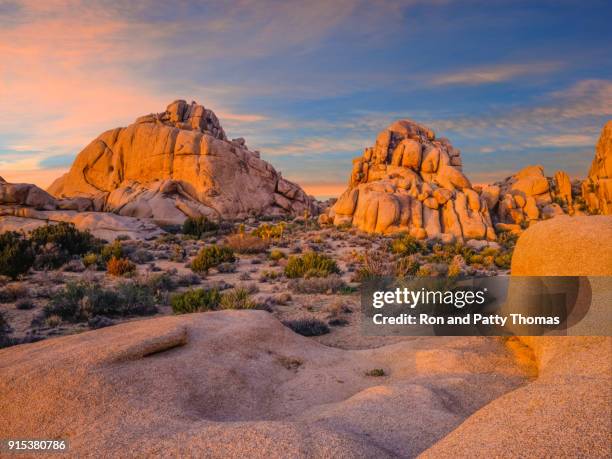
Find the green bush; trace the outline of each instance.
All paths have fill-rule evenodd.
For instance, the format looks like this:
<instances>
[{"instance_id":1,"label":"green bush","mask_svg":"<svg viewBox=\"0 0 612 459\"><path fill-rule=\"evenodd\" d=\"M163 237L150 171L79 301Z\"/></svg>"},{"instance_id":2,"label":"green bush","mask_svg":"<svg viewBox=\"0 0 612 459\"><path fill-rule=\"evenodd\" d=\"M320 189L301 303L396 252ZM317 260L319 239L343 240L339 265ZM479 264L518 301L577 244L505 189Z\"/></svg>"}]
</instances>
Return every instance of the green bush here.
<instances>
[{"instance_id":1,"label":"green bush","mask_svg":"<svg viewBox=\"0 0 612 459\"><path fill-rule=\"evenodd\" d=\"M426 250L425 245L414 237L407 234L403 234L398 237L393 239L389 244L389 249L392 253L404 256L412 255Z\"/></svg>"},{"instance_id":2,"label":"green bush","mask_svg":"<svg viewBox=\"0 0 612 459\"><path fill-rule=\"evenodd\" d=\"M298 256L291 256L289 259L285 268L285 274L288 278L309 277L325 277L333 273L339 273L340 271L335 261L331 258L325 255L314 252L306 252L305 254Z\"/></svg>"},{"instance_id":3,"label":"green bush","mask_svg":"<svg viewBox=\"0 0 612 459\"><path fill-rule=\"evenodd\" d=\"M184 222L182 228L182 233L200 238L206 233L216 231L219 229L219 225L216 223L203 216L194 218L188 217Z\"/></svg>"},{"instance_id":4,"label":"green bush","mask_svg":"<svg viewBox=\"0 0 612 459\"><path fill-rule=\"evenodd\" d=\"M176 314L181 314L208 311L217 309L221 300L221 296L217 289L205 289L202 288L191 290L173 296L171 300L172 311Z\"/></svg>"},{"instance_id":5,"label":"green bush","mask_svg":"<svg viewBox=\"0 0 612 459\"><path fill-rule=\"evenodd\" d=\"M504 252L504 253L497 255L494 260L495 265L503 269L510 269L511 266L512 252Z\"/></svg>"},{"instance_id":6,"label":"green bush","mask_svg":"<svg viewBox=\"0 0 612 459\"><path fill-rule=\"evenodd\" d=\"M0 274L14 279L21 275L26 273L32 266L34 262L34 256L30 242L23 237L20 233L14 232L6 232L0 235Z\"/></svg>"},{"instance_id":7,"label":"green bush","mask_svg":"<svg viewBox=\"0 0 612 459\"><path fill-rule=\"evenodd\" d=\"M257 227L257 229L253 230L251 234L265 240L276 239L282 239L285 232L287 226L285 222L280 222L272 225L265 223Z\"/></svg>"},{"instance_id":8,"label":"green bush","mask_svg":"<svg viewBox=\"0 0 612 459\"><path fill-rule=\"evenodd\" d=\"M207 273L210 268L215 267L224 262L234 262L235 258L233 250L228 247L214 245L210 245L201 249L198 254L191 263L191 268L194 272L203 273Z\"/></svg>"},{"instance_id":9,"label":"green bush","mask_svg":"<svg viewBox=\"0 0 612 459\"><path fill-rule=\"evenodd\" d=\"M120 284L114 289L106 289L95 283L83 281L69 283L52 296L44 311L44 317L57 316L68 322L86 322L92 318L98 316L114 317L119 316L146 315L154 314L157 310L150 290L144 285L133 282Z\"/></svg>"},{"instance_id":10,"label":"green bush","mask_svg":"<svg viewBox=\"0 0 612 459\"><path fill-rule=\"evenodd\" d=\"M104 245L101 249L99 258L98 262L103 266L107 264L110 259L115 258L120 259L124 257L124 253L122 245L119 240L115 240L113 243Z\"/></svg>"},{"instance_id":11,"label":"green bush","mask_svg":"<svg viewBox=\"0 0 612 459\"><path fill-rule=\"evenodd\" d=\"M250 297L249 290L242 287L238 287L222 295L219 306L220 306L220 309L255 309L257 306L256 302Z\"/></svg>"},{"instance_id":12,"label":"green bush","mask_svg":"<svg viewBox=\"0 0 612 459\"><path fill-rule=\"evenodd\" d=\"M80 231L72 223L60 222L56 224L47 225L37 228L30 233L30 240L37 253L37 267L53 269L57 268L69 260L72 256L79 255L99 250L101 242L97 239L88 231Z\"/></svg>"}]
</instances>

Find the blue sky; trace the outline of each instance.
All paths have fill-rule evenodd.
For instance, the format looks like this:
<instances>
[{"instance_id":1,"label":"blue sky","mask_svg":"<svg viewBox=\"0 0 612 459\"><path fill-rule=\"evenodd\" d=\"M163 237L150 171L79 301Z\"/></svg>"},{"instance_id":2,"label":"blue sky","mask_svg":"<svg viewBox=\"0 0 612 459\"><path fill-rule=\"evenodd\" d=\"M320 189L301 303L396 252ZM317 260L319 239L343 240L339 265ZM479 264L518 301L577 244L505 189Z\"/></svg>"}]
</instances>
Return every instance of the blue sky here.
<instances>
[{"instance_id":1,"label":"blue sky","mask_svg":"<svg viewBox=\"0 0 612 459\"><path fill-rule=\"evenodd\" d=\"M0 176L46 185L67 167L79 150L103 130L127 124L141 114L160 111L175 98L193 99L216 111L230 137L245 137L250 148L260 150L264 158L315 195L330 195L339 192L347 180L352 159L373 142L377 133L396 118L409 118L430 126L462 150L466 174L476 183L500 179L531 163L543 164L549 175L562 168L575 177L586 176L600 128L612 115L611 1L416 1L314 1L158 2L66 1L0 1Z\"/></svg>"}]
</instances>

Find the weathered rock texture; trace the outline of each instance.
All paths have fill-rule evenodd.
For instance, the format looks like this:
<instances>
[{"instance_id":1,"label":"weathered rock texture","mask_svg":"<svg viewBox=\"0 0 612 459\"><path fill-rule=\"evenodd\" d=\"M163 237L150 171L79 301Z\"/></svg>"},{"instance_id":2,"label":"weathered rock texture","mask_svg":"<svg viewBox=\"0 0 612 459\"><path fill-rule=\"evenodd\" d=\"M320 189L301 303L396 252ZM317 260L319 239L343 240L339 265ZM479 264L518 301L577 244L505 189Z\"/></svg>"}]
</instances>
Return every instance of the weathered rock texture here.
<instances>
[{"instance_id":1,"label":"weathered rock texture","mask_svg":"<svg viewBox=\"0 0 612 459\"><path fill-rule=\"evenodd\" d=\"M228 140L214 113L200 105L179 100L169 105L165 112L143 116L127 127L113 129L103 133L79 153L69 172L54 182L47 191L57 197L84 196L93 199L95 209L134 217L149 218L168 223L181 223L186 217L203 215L213 218L240 218L253 215L295 215L314 211L313 200L297 185L284 179L270 164L259 158L259 153L250 151L242 138Z\"/></svg>"},{"instance_id":2,"label":"weathered rock texture","mask_svg":"<svg viewBox=\"0 0 612 459\"><path fill-rule=\"evenodd\" d=\"M587 178L582 185L582 193L588 209L591 213L598 213L606 215L612 214L612 120L606 123L602 130L601 135L595 149L595 155Z\"/></svg>"},{"instance_id":3,"label":"weathered rock texture","mask_svg":"<svg viewBox=\"0 0 612 459\"><path fill-rule=\"evenodd\" d=\"M379 134L373 147L365 149L363 156L354 160L349 186L330 210L328 217L337 225L349 223L365 231L381 233L407 232L419 238L441 239L447 241L469 239L496 239L489 213L487 201L479 196L461 170L461 153L444 138L436 139L435 134L432 130L408 120L402 120L394 123Z\"/></svg>"},{"instance_id":4,"label":"weathered rock texture","mask_svg":"<svg viewBox=\"0 0 612 459\"><path fill-rule=\"evenodd\" d=\"M93 204L91 200L86 198L56 199L43 190L32 184L18 184L8 183L0 177L0 233L7 231L23 231L27 232L44 225L62 221L72 223L81 230L88 230L97 237L108 240L113 240L119 236L128 236L134 239L148 239L163 233L156 224L135 218L116 215L111 213L93 212Z\"/></svg>"},{"instance_id":5,"label":"weathered rock texture","mask_svg":"<svg viewBox=\"0 0 612 459\"><path fill-rule=\"evenodd\" d=\"M262 311L222 311L131 322L96 331L0 350L0 423L7 438L62 438L70 441L69 457L124 457L291 458L369 458L414 457L460 425L472 412L527 382L525 374L498 340L491 338L435 337L364 350L346 350L324 346L292 332L271 315ZM378 378L364 375L373 368L384 368L387 376Z\"/></svg>"}]
</instances>

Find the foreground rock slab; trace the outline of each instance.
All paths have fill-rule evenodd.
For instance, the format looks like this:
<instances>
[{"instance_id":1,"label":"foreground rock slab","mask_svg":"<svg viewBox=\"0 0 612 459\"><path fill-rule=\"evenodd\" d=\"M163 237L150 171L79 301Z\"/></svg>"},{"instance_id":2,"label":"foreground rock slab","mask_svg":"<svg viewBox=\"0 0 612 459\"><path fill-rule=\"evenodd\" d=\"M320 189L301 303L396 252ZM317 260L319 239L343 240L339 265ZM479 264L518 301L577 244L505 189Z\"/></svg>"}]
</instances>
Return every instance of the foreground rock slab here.
<instances>
[{"instance_id":1,"label":"foreground rock slab","mask_svg":"<svg viewBox=\"0 0 612 459\"><path fill-rule=\"evenodd\" d=\"M243 457L414 457L460 425L472 412L528 381L524 370L516 365L510 354L497 339L463 338L425 338L368 350L350 351L327 347L292 332L265 311L222 311L133 322L81 334L0 350L0 422L7 437L44 437L69 439L71 448L69 456L94 457L103 452L105 457L164 456ZM366 376L366 372L382 367L385 377Z\"/></svg>"}]
</instances>

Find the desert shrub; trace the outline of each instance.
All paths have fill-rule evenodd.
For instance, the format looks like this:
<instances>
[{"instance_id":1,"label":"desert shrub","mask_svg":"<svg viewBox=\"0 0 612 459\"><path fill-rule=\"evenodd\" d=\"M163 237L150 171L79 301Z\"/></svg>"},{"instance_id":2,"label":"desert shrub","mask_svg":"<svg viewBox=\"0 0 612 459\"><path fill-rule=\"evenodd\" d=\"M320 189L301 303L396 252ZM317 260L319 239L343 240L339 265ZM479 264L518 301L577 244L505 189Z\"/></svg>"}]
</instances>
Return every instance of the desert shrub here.
<instances>
[{"instance_id":1,"label":"desert shrub","mask_svg":"<svg viewBox=\"0 0 612 459\"><path fill-rule=\"evenodd\" d=\"M63 320L70 322L84 322L96 315L108 315L119 308L120 304L120 298L113 290L106 290L97 284L82 281L80 282L71 282L54 294L44 309L44 316L47 318L56 316Z\"/></svg>"},{"instance_id":2,"label":"desert shrub","mask_svg":"<svg viewBox=\"0 0 612 459\"><path fill-rule=\"evenodd\" d=\"M117 258L113 256L107 263L107 271L109 275L116 276L123 276L134 273L136 269L136 265L126 258Z\"/></svg>"},{"instance_id":3,"label":"desert shrub","mask_svg":"<svg viewBox=\"0 0 612 459\"><path fill-rule=\"evenodd\" d=\"M324 322L320 320L313 318L302 318L304 319L291 320L283 321L283 324L294 331L294 332L304 336L319 336L330 332L328 325Z\"/></svg>"},{"instance_id":4,"label":"desert shrub","mask_svg":"<svg viewBox=\"0 0 612 459\"><path fill-rule=\"evenodd\" d=\"M346 287L346 283L342 280L340 276L335 274L324 278L319 278L315 277L311 278L299 278L291 280L288 285L291 290L297 293L308 294L331 294L336 293Z\"/></svg>"},{"instance_id":5,"label":"desert shrub","mask_svg":"<svg viewBox=\"0 0 612 459\"><path fill-rule=\"evenodd\" d=\"M27 296L28 292L25 286L19 283L17 284L11 284L4 287L0 290L0 303L8 303L16 301Z\"/></svg>"},{"instance_id":6,"label":"desert shrub","mask_svg":"<svg viewBox=\"0 0 612 459\"><path fill-rule=\"evenodd\" d=\"M0 235L0 275L7 276L14 279L21 275L26 273L32 266L34 262L34 254L30 242L23 237L20 233L14 232L6 232Z\"/></svg>"},{"instance_id":7,"label":"desert shrub","mask_svg":"<svg viewBox=\"0 0 612 459\"><path fill-rule=\"evenodd\" d=\"M121 306L115 313L111 312L104 315L151 315L156 313L158 309L155 305L155 298L153 290L145 283L133 282L123 282L118 285L116 289L120 298Z\"/></svg>"},{"instance_id":8,"label":"desert shrub","mask_svg":"<svg viewBox=\"0 0 612 459\"><path fill-rule=\"evenodd\" d=\"M518 239L519 235L508 231L503 232L499 232L497 239L498 243L503 247L507 249L512 249L515 245Z\"/></svg>"},{"instance_id":9,"label":"desert shrub","mask_svg":"<svg viewBox=\"0 0 612 459\"><path fill-rule=\"evenodd\" d=\"M85 254L82 258L83 263L86 268L91 268L100 269L100 257L98 254L90 252L90 253Z\"/></svg>"},{"instance_id":10,"label":"desert shrub","mask_svg":"<svg viewBox=\"0 0 612 459\"><path fill-rule=\"evenodd\" d=\"M264 270L260 272L259 279L260 282L266 282L270 280L274 280L278 279L282 277L282 273L278 271L270 270Z\"/></svg>"},{"instance_id":11,"label":"desert shrub","mask_svg":"<svg viewBox=\"0 0 612 459\"><path fill-rule=\"evenodd\" d=\"M219 225L213 221L204 216L196 217L195 218L189 217L184 221L182 228L182 233L200 238L206 233L217 231L219 229Z\"/></svg>"},{"instance_id":12,"label":"desert shrub","mask_svg":"<svg viewBox=\"0 0 612 459\"><path fill-rule=\"evenodd\" d=\"M278 261L286 257L285 253L283 251L276 249L274 249L270 251L269 258L274 261Z\"/></svg>"},{"instance_id":13,"label":"desert shrub","mask_svg":"<svg viewBox=\"0 0 612 459\"><path fill-rule=\"evenodd\" d=\"M382 251L376 250L366 250L361 258L362 260L362 265L355 274L354 280L358 282L363 282L378 277L394 275L395 269L393 264L389 259L388 254Z\"/></svg>"},{"instance_id":14,"label":"desert shrub","mask_svg":"<svg viewBox=\"0 0 612 459\"><path fill-rule=\"evenodd\" d=\"M242 233L239 233L228 236L226 244L229 247L237 253L244 254L262 253L268 249L269 245L268 240L259 238L259 237Z\"/></svg>"},{"instance_id":15,"label":"desert shrub","mask_svg":"<svg viewBox=\"0 0 612 459\"><path fill-rule=\"evenodd\" d=\"M164 292L175 290L177 286L177 281L174 280L172 276L167 273L161 273L159 274L154 274L147 277L144 282L154 295L158 297Z\"/></svg>"},{"instance_id":16,"label":"desert shrub","mask_svg":"<svg viewBox=\"0 0 612 459\"><path fill-rule=\"evenodd\" d=\"M178 285L181 286L185 287L201 283L201 277L193 273L186 273L178 276L177 281Z\"/></svg>"},{"instance_id":17,"label":"desert shrub","mask_svg":"<svg viewBox=\"0 0 612 459\"><path fill-rule=\"evenodd\" d=\"M119 240L115 240L113 243L107 244L102 247L100 251L100 262L105 265L110 259L114 257L120 259L124 257L124 253L122 244Z\"/></svg>"},{"instance_id":18,"label":"desert shrub","mask_svg":"<svg viewBox=\"0 0 612 459\"><path fill-rule=\"evenodd\" d=\"M220 263L217 267L218 272L221 273L232 273L236 272L237 268L236 264L235 263L223 262L224 263Z\"/></svg>"},{"instance_id":19,"label":"desert shrub","mask_svg":"<svg viewBox=\"0 0 612 459\"><path fill-rule=\"evenodd\" d=\"M100 248L101 241L97 239L88 231L80 231L72 223L60 222L56 224L42 226L30 232L30 240L35 246L40 247L50 243L58 246L64 252L69 255L82 255L91 251L96 251Z\"/></svg>"},{"instance_id":20,"label":"desert shrub","mask_svg":"<svg viewBox=\"0 0 612 459\"><path fill-rule=\"evenodd\" d=\"M420 264L413 254L410 256L402 257L395 261L395 274L397 277L414 276L418 271L420 267Z\"/></svg>"},{"instance_id":21,"label":"desert shrub","mask_svg":"<svg viewBox=\"0 0 612 459\"><path fill-rule=\"evenodd\" d=\"M389 249L392 253L404 256L412 255L417 253L426 251L426 247L424 243L412 236L407 234L403 234L398 237L392 239L389 244Z\"/></svg>"},{"instance_id":22,"label":"desert shrub","mask_svg":"<svg viewBox=\"0 0 612 459\"><path fill-rule=\"evenodd\" d=\"M238 287L223 294L220 301L219 305L220 309L255 309L257 306L256 302L250 297L249 289L242 287Z\"/></svg>"},{"instance_id":23,"label":"desert shrub","mask_svg":"<svg viewBox=\"0 0 612 459\"><path fill-rule=\"evenodd\" d=\"M325 255L314 252L307 252L304 254L299 256L295 255L290 257L285 268L285 274L288 278L309 277L324 277L334 273L339 273L340 271L335 261L331 258Z\"/></svg>"},{"instance_id":24,"label":"desert shrub","mask_svg":"<svg viewBox=\"0 0 612 459\"><path fill-rule=\"evenodd\" d=\"M276 224L270 224L266 223L259 225L256 229L251 232L252 235L266 240L277 239L275 240L282 239L286 229L286 222L280 222Z\"/></svg>"},{"instance_id":25,"label":"desert shrub","mask_svg":"<svg viewBox=\"0 0 612 459\"><path fill-rule=\"evenodd\" d=\"M143 249L137 249L129 254L129 259L133 262L137 264L143 264L154 260L154 257L149 250Z\"/></svg>"},{"instance_id":26,"label":"desert shrub","mask_svg":"<svg viewBox=\"0 0 612 459\"><path fill-rule=\"evenodd\" d=\"M217 289L201 289L189 290L183 293L175 295L171 298L171 303L172 309L175 314L181 314L208 311L217 309L221 300L221 296Z\"/></svg>"},{"instance_id":27,"label":"desert shrub","mask_svg":"<svg viewBox=\"0 0 612 459\"><path fill-rule=\"evenodd\" d=\"M86 322L95 316L105 316L110 317L154 314L157 310L154 304L152 294L146 286L133 282L119 284L116 289L106 289L96 283L83 281L69 283L53 295L43 311L45 318L56 316L67 322Z\"/></svg>"},{"instance_id":28,"label":"desert shrub","mask_svg":"<svg viewBox=\"0 0 612 459\"><path fill-rule=\"evenodd\" d=\"M36 306L35 305L31 300L27 299L21 299L23 300L19 300L16 304L16 309L23 310L28 310L32 309Z\"/></svg>"},{"instance_id":29,"label":"desert shrub","mask_svg":"<svg viewBox=\"0 0 612 459\"><path fill-rule=\"evenodd\" d=\"M207 273L210 268L215 267L224 262L235 262L235 257L232 249L224 246L211 245L201 249L198 254L191 263L191 268L194 272L203 273Z\"/></svg>"},{"instance_id":30,"label":"desert shrub","mask_svg":"<svg viewBox=\"0 0 612 459\"><path fill-rule=\"evenodd\" d=\"M495 256L494 261L495 265L503 269L510 269L511 265L512 256L512 252L505 252Z\"/></svg>"}]
</instances>

